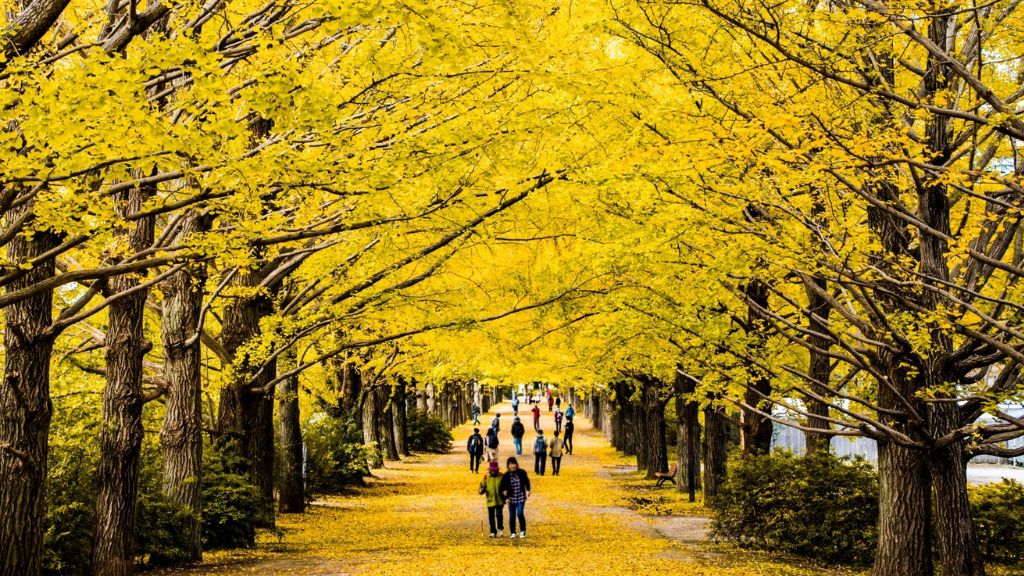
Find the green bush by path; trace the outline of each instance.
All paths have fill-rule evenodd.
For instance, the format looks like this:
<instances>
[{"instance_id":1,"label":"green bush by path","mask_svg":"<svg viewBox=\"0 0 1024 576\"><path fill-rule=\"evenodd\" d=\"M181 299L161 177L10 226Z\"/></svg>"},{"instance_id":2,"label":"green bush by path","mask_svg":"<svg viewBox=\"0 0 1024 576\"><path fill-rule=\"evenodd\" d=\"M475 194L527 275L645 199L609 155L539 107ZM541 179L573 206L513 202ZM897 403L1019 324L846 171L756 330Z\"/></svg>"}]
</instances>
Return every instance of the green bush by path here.
<instances>
[{"instance_id":1,"label":"green bush by path","mask_svg":"<svg viewBox=\"0 0 1024 576\"><path fill-rule=\"evenodd\" d=\"M303 433L303 439L306 446L307 476L306 485L307 499L319 494L336 494L354 485L363 485L365 476L370 473L367 463L370 456L369 449L363 445L363 437L357 421L347 414L337 417L327 414L323 414L309 420Z\"/></svg>"},{"instance_id":2,"label":"green bush by path","mask_svg":"<svg viewBox=\"0 0 1024 576\"><path fill-rule=\"evenodd\" d=\"M1004 562L1021 562L1024 558L1024 484L1005 478L1002 482L970 487L969 492L972 512L982 552L986 558Z\"/></svg>"},{"instance_id":3,"label":"green bush by path","mask_svg":"<svg viewBox=\"0 0 1024 576\"><path fill-rule=\"evenodd\" d=\"M416 409L408 411L408 444L411 451L416 452L441 453L448 453L451 449L453 438L450 426L441 417Z\"/></svg>"},{"instance_id":4,"label":"green bush by path","mask_svg":"<svg viewBox=\"0 0 1024 576\"><path fill-rule=\"evenodd\" d=\"M778 452L768 456L732 457L729 463L729 473L719 496L712 504L714 537L743 546L796 554L834 563L866 564L871 562L877 540L878 492L877 474L867 462L861 459L842 459L829 455L799 457L787 452Z\"/></svg>"}]
</instances>

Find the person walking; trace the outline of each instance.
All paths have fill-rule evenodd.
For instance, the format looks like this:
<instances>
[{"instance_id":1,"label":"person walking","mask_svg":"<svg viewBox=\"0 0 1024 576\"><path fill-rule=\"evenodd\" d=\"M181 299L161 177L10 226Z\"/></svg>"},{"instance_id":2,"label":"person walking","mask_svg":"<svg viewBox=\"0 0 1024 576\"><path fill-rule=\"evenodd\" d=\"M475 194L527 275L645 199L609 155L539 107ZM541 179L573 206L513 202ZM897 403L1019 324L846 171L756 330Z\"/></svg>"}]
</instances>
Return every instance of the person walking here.
<instances>
[{"instance_id":1,"label":"person walking","mask_svg":"<svg viewBox=\"0 0 1024 576\"><path fill-rule=\"evenodd\" d=\"M501 477L500 492L509 506L510 538L516 538L517 518L519 522L520 533L519 538L526 538L525 504L530 495L531 488L530 481L526 472L518 467L518 460L514 457L509 457L507 461L507 472Z\"/></svg>"},{"instance_id":2,"label":"person walking","mask_svg":"<svg viewBox=\"0 0 1024 576\"><path fill-rule=\"evenodd\" d=\"M500 430L500 413L496 414L491 424L491 429L497 434Z\"/></svg>"},{"instance_id":3,"label":"person walking","mask_svg":"<svg viewBox=\"0 0 1024 576\"><path fill-rule=\"evenodd\" d=\"M534 430L539 433L540 429L540 415L541 413L539 405L534 405L532 410L533 418Z\"/></svg>"},{"instance_id":4,"label":"person walking","mask_svg":"<svg viewBox=\"0 0 1024 576\"><path fill-rule=\"evenodd\" d=\"M473 424L478 426L480 423L479 416L480 418L480 406L476 403L474 403L472 409Z\"/></svg>"},{"instance_id":5,"label":"person walking","mask_svg":"<svg viewBox=\"0 0 1024 576\"><path fill-rule=\"evenodd\" d=\"M490 428L487 433L486 439L487 459L489 460L497 460L498 453L497 452L499 444L498 434L494 428Z\"/></svg>"},{"instance_id":6,"label":"person walking","mask_svg":"<svg viewBox=\"0 0 1024 576\"><path fill-rule=\"evenodd\" d=\"M512 407L514 416L518 416L519 400L518 394L514 393L512 400Z\"/></svg>"},{"instance_id":7,"label":"person walking","mask_svg":"<svg viewBox=\"0 0 1024 576\"><path fill-rule=\"evenodd\" d=\"M519 417L515 417L514 421L511 427L511 432L517 456L522 454L522 440L525 433L525 427L521 422Z\"/></svg>"},{"instance_id":8,"label":"person walking","mask_svg":"<svg viewBox=\"0 0 1024 576\"><path fill-rule=\"evenodd\" d=\"M484 442L479 432L479 428L474 428L474 432L469 438L467 444L467 450L470 456L470 471L477 474L484 451Z\"/></svg>"},{"instance_id":9,"label":"person walking","mask_svg":"<svg viewBox=\"0 0 1024 576\"><path fill-rule=\"evenodd\" d=\"M556 408L560 410L561 405L562 401L560 395L556 397L555 402Z\"/></svg>"},{"instance_id":10,"label":"person walking","mask_svg":"<svg viewBox=\"0 0 1024 576\"><path fill-rule=\"evenodd\" d=\"M555 431L553 438L549 442L548 446L552 464L552 475L556 476L560 475L560 467L563 451L563 445L562 440L559 436L559 432Z\"/></svg>"},{"instance_id":11,"label":"person walking","mask_svg":"<svg viewBox=\"0 0 1024 576\"><path fill-rule=\"evenodd\" d=\"M572 455L573 451L572 447L572 443L574 431L574 424L571 418L567 418L563 440L563 445L564 445L566 454Z\"/></svg>"},{"instance_id":12,"label":"person walking","mask_svg":"<svg viewBox=\"0 0 1024 576\"><path fill-rule=\"evenodd\" d=\"M572 405L568 405L568 407L565 412L565 416L568 421L571 421L575 416L575 411Z\"/></svg>"},{"instance_id":13,"label":"person walking","mask_svg":"<svg viewBox=\"0 0 1024 576\"><path fill-rule=\"evenodd\" d=\"M502 537L504 528L503 513L504 498L501 493L501 484L503 478L497 460L490 460L487 473L480 484L479 493L486 496L490 533L489 538Z\"/></svg>"},{"instance_id":14,"label":"person walking","mask_svg":"<svg viewBox=\"0 0 1024 576\"><path fill-rule=\"evenodd\" d=\"M545 475L547 452L547 443L542 430L538 430L538 435L534 443L533 451L535 458L535 473L541 476Z\"/></svg>"},{"instance_id":15,"label":"person walking","mask_svg":"<svg viewBox=\"0 0 1024 576\"><path fill-rule=\"evenodd\" d=\"M563 419L563 413L560 409L556 409L554 413L555 431L556 433L560 433L561 431Z\"/></svg>"},{"instance_id":16,"label":"person walking","mask_svg":"<svg viewBox=\"0 0 1024 576\"><path fill-rule=\"evenodd\" d=\"M547 401L549 412L551 412L553 408L554 404L554 398L550 395L550 391L547 398Z\"/></svg>"}]
</instances>

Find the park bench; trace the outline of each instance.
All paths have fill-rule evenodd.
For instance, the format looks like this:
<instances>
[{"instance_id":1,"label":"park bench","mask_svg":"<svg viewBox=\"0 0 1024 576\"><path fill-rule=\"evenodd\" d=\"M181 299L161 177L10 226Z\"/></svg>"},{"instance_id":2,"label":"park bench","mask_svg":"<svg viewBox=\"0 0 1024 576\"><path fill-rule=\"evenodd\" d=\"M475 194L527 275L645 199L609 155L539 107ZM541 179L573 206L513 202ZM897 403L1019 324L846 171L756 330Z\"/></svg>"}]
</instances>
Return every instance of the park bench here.
<instances>
[{"instance_id":1,"label":"park bench","mask_svg":"<svg viewBox=\"0 0 1024 576\"><path fill-rule=\"evenodd\" d=\"M667 481L675 485L675 476L677 472L677 466L673 466L666 472L658 472L654 474L657 479L656 486L660 487Z\"/></svg>"}]
</instances>

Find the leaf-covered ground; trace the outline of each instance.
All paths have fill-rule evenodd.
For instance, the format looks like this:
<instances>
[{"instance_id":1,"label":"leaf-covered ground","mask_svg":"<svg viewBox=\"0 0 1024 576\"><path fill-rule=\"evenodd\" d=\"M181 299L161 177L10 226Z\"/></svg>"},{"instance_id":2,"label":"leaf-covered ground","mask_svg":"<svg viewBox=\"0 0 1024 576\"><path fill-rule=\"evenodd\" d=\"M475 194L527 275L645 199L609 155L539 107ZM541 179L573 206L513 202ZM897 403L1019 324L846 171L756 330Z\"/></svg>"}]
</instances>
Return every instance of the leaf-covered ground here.
<instances>
[{"instance_id":1,"label":"leaf-covered ground","mask_svg":"<svg viewBox=\"0 0 1024 576\"><path fill-rule=\"evenodd\" d=\"M664 573L694 576L782 576L847 574L811 566L798 566L772 557L695 542L700 523L675 526L657 513L700 514L700 508L688 505L669 488L652 491L635 474L623 473L623 462L582 416L577 418L575 455L564 457L561 476L534 476L532 455L525 455L519 460L530 473L534 493L527 506L528 537L524 540L507 538L488 539L485 500L476 491L481 475L470 474L463 446L472 426L457 428L453 454L417 457L389 465L369 487L349 496L327 498L302 515L282 515L277 522L284 535L263 534L257 550L208 554L202 567L163 571L158 574L225 575L309 574L444 575L521 573L526 574L611 575ZM508 430L512 422L511 406L502 404L500 462L514 452ZM528 413L523 409L527 446L534 438ZM549 435L553 428L551 414L544 410L541 425ZM492 415L482 417L483 427L489 425Z\"/></svg>"}]
</instances>

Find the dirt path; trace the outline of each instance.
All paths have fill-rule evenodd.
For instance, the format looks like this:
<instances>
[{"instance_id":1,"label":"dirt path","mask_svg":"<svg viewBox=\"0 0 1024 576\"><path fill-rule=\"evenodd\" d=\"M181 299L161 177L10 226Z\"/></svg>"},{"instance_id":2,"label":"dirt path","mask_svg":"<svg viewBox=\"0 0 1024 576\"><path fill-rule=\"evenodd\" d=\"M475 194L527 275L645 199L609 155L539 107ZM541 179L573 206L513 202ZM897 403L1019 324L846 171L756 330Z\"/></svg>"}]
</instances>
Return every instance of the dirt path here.
<instances>
[{"instance_id":1,"label":"dirt path","mask_svg":"<svg viewBox=\"0 0 1024 576\"><path fill-rule=\"evenodd\" d=\"M526 507L528 529L526 540L507 538L487 538L486 506L476 490L482 475L470 473L464 446L473 426L455 428L455 446L451 454L419 457L388 465L370 487L356 495L329 499L312 507L308 514L279 517L282 540L268 534L254 551L208 554L206 564L197 568L159 571L159 575L249 574L253 575L288 574L325 575L354 574L411 574L424 575L505 574L513 562L516 573L601 575L672 573L692 575L811 575L821 571L795 568L760 557L743 554L736 557L705 553L697 543L707 528L701 518L647 518L621 506L623 494L607 472L616 456L587 420L577 416L574 455L564 457L560 476L539 476L533 474L533 455L522 454L520 465L529 472L534 492ZM512 420L511 404L505 403L495 407L501 414L499 462L514 454L510 431ZM519 406L527 431L523 450L527 453L534 437L528 404ZM553 429L552 415L543 406L542 427L548 436ZM482 415L480 428L485 431L494 413Z\"/></svg>"}]
</instances>

